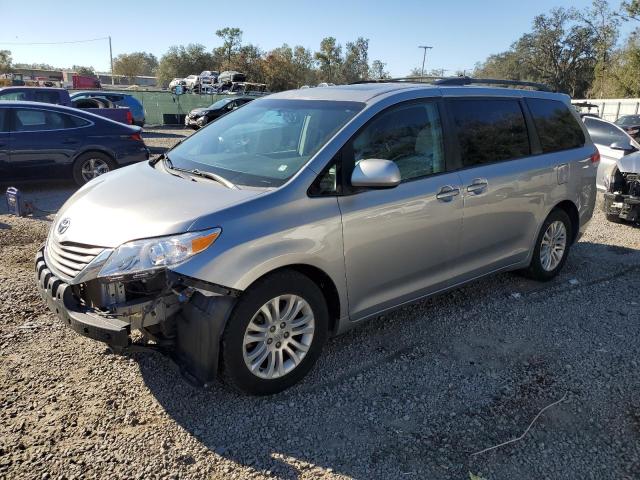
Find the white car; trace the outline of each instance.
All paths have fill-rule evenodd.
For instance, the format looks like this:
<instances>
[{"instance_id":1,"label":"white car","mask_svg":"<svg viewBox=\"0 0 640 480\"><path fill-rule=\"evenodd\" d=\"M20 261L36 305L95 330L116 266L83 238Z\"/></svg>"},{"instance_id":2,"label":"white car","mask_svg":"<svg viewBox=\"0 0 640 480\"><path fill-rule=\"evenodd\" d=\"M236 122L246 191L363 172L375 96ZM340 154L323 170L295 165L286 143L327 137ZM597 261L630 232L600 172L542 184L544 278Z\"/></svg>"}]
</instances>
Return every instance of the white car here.
<instances>
[{"instance_id":1,"label":"white car","mask_svg":"<svg viewBox=\"0 0 640 480\"><path fill-rule=\"evenodd\" d=\"M597 173L596 184L597 189L603 191L607 191L606 180L610 175L618 160L629 154L640 150L640 144L631 137L622 129L616 125L608 121L598 118L590 116L583 116L582 119L591 137L599 152L601 157Z\"/></svg>"},{"instance_id":2,"label":"white car","mask_svg":"<svg viewBox=\"0 0 640 480\"><path fill-rule=\"evenodd\" d=\"M215 71L202 71L199 76L201 85L203 86L206 85L212 85L216 83L217 83L219 72Z\"/></svg>"},{"instance_id":3,"label":"white car","mask_svg":"<svg viewBox=\"0 0 640 480\"><path fill-rule=\"evenodd\" d=\"M174 90L177 86L184 85L185 80L182 78L173 78L169 84L169 90Z\"/></svg>"},{"instance_id":4,"label":"white car","mask_svg":"<svg viewBox=\"0 0 640 480\"><path fill-rule=\"evenodd\" d=\"M184 84L187 89L192 90L195 86L200 84L200 76L198 75L190 75L184 79L185 84Z\"/></svg>"}]
</instances>

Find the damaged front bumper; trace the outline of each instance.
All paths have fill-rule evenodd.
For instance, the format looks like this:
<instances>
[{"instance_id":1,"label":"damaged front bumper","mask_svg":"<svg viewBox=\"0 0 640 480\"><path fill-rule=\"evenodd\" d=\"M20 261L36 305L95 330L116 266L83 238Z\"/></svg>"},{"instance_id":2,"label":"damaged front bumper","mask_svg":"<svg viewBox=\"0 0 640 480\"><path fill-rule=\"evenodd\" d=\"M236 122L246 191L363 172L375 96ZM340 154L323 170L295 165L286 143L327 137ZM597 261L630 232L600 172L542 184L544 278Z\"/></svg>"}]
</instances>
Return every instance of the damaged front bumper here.
<instances>
[{"instance_id":1,"label":"damaged front bumper","mask_svg":"<svg viewBox=\"0 0 640 480\"><path fill-rule=\"evenodd\" d=\"M640 175L636 173L622 172L616 167L613 171L611 176L608 180L607 191L604 195L603 209L608 218L618 218L630 222L640 222Z\"/></svg>"},{"instance_id":2,"label":"damaged front bumper","mask_svg":"<svg viewBox=\"0 0 640 480\"><path fill-rule=\"evenodd\" d=\"M162 271L143 281L134 279L108 283L100 279L94 279L75 285L66 282L48 266L43 246L36 255L36 279L40 294L50 309L66 325L80 335L103 342L119 351L132 346L132 332L140 331L143 344L135 343L136 347L147 346L162 347L188 374L202 384L214 379L218 369L219 342L226 322L240 292L235 290L180 275L171 271Z\"/></svg>"}]
</instances>

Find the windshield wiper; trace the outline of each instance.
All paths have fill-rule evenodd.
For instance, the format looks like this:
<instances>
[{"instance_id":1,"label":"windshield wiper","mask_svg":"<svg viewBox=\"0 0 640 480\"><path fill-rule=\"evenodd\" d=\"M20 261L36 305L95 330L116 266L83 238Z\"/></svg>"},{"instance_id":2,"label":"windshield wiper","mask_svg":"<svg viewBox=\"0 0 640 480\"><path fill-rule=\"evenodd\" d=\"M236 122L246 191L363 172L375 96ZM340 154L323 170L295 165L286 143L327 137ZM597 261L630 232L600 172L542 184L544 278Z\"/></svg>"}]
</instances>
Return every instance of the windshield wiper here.
<instances>
[{"instance_id":1,"label":"windshield wiper","mask_svg":"<svg viewBox=\"0 0 640 480\"><path fill-rule=\"evenodd\" d=\"M189 169L176 169L176 170L191 174L205 178L217 181L225 186L230 189L239 189L236 185L227 179L217 174L210 172L205 171L201 171L197 169L187 170Z\"/></svg>"}]
</instances>

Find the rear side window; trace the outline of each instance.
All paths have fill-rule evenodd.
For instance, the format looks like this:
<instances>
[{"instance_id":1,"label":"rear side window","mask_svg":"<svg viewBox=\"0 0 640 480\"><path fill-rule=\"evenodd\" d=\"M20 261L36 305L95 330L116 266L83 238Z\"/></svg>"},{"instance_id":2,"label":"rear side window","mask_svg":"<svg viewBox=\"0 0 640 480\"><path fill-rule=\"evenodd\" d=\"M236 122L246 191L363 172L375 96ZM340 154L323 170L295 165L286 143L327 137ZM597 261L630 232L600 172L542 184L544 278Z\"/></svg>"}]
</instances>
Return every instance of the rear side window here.
<instances>
[{"instance_id":1,"label":"rear side window","mask_svg":"<svg viewBox=\"0 0 640 480\"><path fill-rule=\"evenodd\" d=\"M547 153L582 147L585 142L585 137L583 131L575 118L570 111L567 105L559 101L544 99L525 99L531 113L536 128L543 153Z\"/></svg>"},{"instance_id":2,"label":"rear side window","mask_svg":"<svg viewBox=\"0 0 640 480\"><path fill-rule=\"evenodd\" d=\"M56 130L66 128L65 116L55 112L41 110L27 109L16 109L15 112L15 131L19 132L24 131L33 131Z\"/></svg>"},{"instance_id":3,"label":"rear side window","mask_svg":"<svg viewBox=\"0 0 640 480\"><path fill-rule=\"evenodd\" d=\"M463 166L467 167L477 165L520 158L530 154L530 145L524 116L518 101L509 99L456 99L449 102L452 117L456 127Z\"/></svg>"},{"instance_id":4,"label":"rear side window","mask_svg":"<svg viewBox=\"0 0 640 480\"><path fill-rule=\"evenodd\" d=\"M36 90L32 92L33 97L33 101L46 103L59 104L61 99L59 93L55 91L48 91L44 90L42 91Z\"/></svg>"},{"instance_id":5,"label":"rear side window","mask_svg":"<svg viewBox=\"0 0 640 480\"><path fill-rule=\"evenodd\" d=\"M589 117L584 117L584 122L591 137L594 143L606 146L609 146L614 143L619 142L629 142L629 136L618 127L610 123Z\"/></svg>"},{"instance_id":6,"label":"rear side window","mask_svg":"<svg viewBox=\"0 0 640 480\"><path fill-rule=\"evenodd\" d=\"M87 126L91 124L89 121L76 116L69 115L65 115L64 117L67 124L69 128L75 128Z\"/></svg>"}]
</instances>

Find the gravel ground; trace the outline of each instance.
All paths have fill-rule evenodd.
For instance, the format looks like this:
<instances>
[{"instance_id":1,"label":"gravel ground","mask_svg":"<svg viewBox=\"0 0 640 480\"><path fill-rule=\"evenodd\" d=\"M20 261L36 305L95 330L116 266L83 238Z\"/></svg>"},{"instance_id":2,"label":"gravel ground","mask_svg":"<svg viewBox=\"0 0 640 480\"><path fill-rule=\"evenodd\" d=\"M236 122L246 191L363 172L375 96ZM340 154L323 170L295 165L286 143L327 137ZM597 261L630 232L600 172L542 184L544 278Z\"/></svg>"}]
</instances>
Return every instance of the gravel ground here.
<instances>
[{"instance_id":1,"label":"gravel ground","mask_svg":"<svg viewBox=\"0 0 640 480\"><path fill-rule=\"evenodd\" d=\"M186 382L168 359L157 353L111 354L103 345L73 334L46 311L33 286L33 255L47 233L49 217L19 218L0 215L0 400L0 478L40 479L53 478L255 478L466 479L470 472L487 479L634 479L640 477L640 410L638 366L640 359L640 228L608 223L598 211L583 238L574 248L561 276L543 285L512 274L497 275L442 296L407 307L331 340L313 373L298 386L270 398L243 398L221 385L199 390ZM545 411L522 440L479 455L473 453L521 435L538 411L566 395L566 400ZM39 199L65 197L61 190L32 192Z\"/></svg>"}]
</instances>

